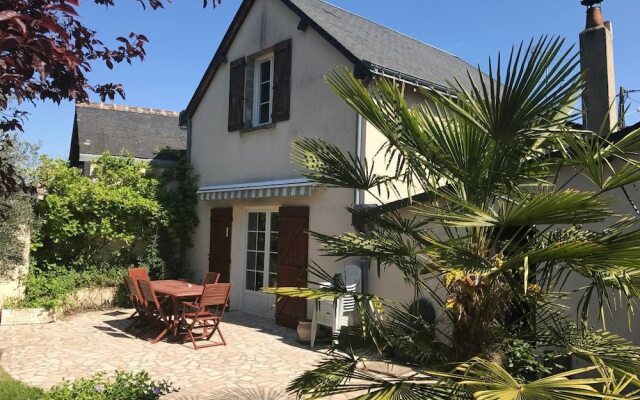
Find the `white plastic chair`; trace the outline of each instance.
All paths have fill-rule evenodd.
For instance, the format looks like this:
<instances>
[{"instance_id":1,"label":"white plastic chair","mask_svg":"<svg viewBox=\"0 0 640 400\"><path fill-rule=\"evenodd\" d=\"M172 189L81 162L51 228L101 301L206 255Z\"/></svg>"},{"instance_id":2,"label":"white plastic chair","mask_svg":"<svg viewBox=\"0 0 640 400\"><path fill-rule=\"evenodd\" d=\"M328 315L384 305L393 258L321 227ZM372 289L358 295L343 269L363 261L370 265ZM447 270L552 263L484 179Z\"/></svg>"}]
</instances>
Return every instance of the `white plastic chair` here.
<instances>
[{"instance_id":1,"label":"white plastic chair","mask_svg":"<svg viewBox=\"0 0 640 400\"><path fill-rule=\"evenodd\" d=\"M316 300L311 327L311 347L314 347L317 333L317 326L322 325L330 327L333 335L339 334L342 326L349 326L350 320L351 312L355 311L355 300L353 296L346 295L334 300ZM339 272L342 276L348 292L355 292L360 290L361 286L361 270L359 266L355 265L345 265ZM331 282L321 282L320 287L331 287Z\"/></svg>"}]
</instances>

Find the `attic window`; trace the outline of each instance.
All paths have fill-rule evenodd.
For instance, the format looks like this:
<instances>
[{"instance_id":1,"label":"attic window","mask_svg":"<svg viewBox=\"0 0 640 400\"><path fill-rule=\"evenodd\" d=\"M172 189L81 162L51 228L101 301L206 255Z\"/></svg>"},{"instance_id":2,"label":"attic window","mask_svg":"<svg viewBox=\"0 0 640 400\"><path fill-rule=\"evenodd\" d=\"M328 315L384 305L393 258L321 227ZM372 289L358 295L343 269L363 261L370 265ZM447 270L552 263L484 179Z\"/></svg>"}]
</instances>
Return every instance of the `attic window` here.
<instances>
[{"instance_id":1,"label":"attic window","mask_svg":"<svg viewBox=\"0 0 640 400\"><path fill-rule=\"evenodd\" d=\"M273 53L259 58L254 61L253 93L251 126L256 126L271 123L271 119L273 100Z\"/></svg>"},{"instance_id":2,"label":"attic window","mask_svg":"<svg viewBox=\"0 0 640 400\"><path fill-rule=\"evenodd\" d=\"M240 131L271 124L289 119L291 83L291 40L286 40L277 44L267 53L261 51L260 55L243 57L230 63L229 90L229 110L228 131Z\"/></svg>"}]
</instances>

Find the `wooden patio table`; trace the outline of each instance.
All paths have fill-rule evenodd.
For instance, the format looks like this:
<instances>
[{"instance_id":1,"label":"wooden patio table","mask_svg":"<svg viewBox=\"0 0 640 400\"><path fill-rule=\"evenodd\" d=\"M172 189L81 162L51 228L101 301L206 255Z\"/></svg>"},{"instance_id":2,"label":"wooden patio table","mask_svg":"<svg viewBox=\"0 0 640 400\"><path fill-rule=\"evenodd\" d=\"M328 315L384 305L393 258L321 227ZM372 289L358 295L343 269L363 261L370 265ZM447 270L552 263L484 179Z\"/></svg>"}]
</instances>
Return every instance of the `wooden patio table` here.
<instances>
[{"instance_id":1,"label":"wooden patio table","mask_svg":"<svg viewBox=\"0 0 640 400\"><path fill-rule=\"evenodd\" d=\"M173 336L177 336L177 330L179 322L179 317L178 306L180 302L186 300L201 296L204 288L202 285L190 283L178 280L158 280L149 282L157 294L171 297L173 302L173 311L172 326L171 328Z\"/></svg>"}]
</instances>

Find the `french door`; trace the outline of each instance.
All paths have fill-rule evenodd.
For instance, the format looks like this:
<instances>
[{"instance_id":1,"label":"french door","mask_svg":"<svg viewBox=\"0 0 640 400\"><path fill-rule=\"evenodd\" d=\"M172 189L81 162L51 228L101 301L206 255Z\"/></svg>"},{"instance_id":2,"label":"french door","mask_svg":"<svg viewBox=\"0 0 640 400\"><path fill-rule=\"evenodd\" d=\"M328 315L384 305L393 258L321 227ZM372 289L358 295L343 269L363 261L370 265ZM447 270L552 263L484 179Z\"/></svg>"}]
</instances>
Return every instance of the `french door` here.
<instances>
[{"instance_id":1,"label":"french door","mask_svg":"<svg viewBox=\"0 0 640 400\"><path fill-rule=\"evenodd\" d=\"M252 210L247 213L245 260L245 274L243 308L245 312L274 319L275 315L275 304L277 298L273 295L264 293L259 290L264 287L275 286L277 281L278 249L278 210Z\"/></svg>"}]
</instances>

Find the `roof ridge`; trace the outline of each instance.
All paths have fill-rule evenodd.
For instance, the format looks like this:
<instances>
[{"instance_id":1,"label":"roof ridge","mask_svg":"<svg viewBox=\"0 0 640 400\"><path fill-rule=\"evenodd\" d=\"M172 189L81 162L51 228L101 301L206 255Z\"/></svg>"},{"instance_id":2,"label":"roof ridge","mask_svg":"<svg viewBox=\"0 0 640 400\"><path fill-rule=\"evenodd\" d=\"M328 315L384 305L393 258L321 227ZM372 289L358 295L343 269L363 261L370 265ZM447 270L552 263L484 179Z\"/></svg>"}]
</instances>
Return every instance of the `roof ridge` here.
<instances>
[{"instance_id":1,"label":"roof ridge","mask_svg":"<svg viewBox=\"0 0 640 400\"><path fill-rule=\"evenodd\" d=\"M103 103L83 102L85 103L76 103L76 107L89 108L109 110L129 112L144 114L157 115L178 117L180 112L169 110L159 109L134 106L120 105Z\"/></svg>"},{"instance_id":2,"label":"roof ridge","mask_svg":"<svg viewBox=\"0 0 640 400\"><path fill-rule=\"evenodd\" d=\"M335 8L359 18L366 21L393 32L399 35L421 44L432 48L443 53L447 54L460 60L470 65L470 64L455 54L423 41L415 38L383 24L362 16L358 14L324 0L315 0Z\"/></svg>"}]
</instances>

